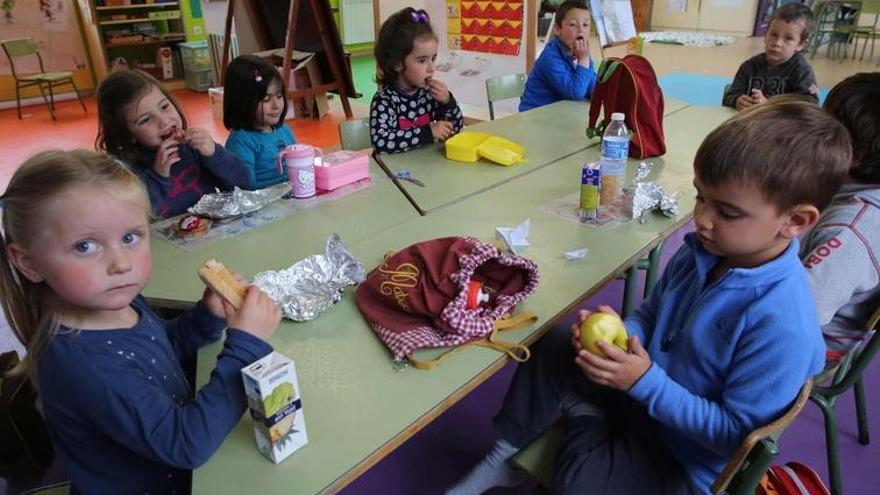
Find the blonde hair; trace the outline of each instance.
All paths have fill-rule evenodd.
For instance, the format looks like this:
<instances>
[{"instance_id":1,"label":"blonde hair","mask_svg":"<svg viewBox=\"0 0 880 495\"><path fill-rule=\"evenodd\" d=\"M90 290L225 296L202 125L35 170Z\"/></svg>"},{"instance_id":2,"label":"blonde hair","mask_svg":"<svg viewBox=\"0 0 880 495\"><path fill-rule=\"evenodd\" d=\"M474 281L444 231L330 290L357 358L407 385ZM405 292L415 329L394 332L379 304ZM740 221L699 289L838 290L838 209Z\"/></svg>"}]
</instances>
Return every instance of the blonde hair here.
<instances>
[{"instance_id":1,"label":"blonde hair","mask_svg":"<svg viewBox=\"0 0 880 495\"><path fill-rule=\"evenodd\" d=\"M3 309L11 329L28 350L28 362L35 363L57 329L58 325L57 319L46 302L51 290L45 284L32 282L18 272L12 264L7 251L10 244L15 243L27 248L42 224L40 220L50 202L64 192L92 185L109 186L116 190L130 189L143 194L145 205L149 205L146 192L140 180L128 167L118 160L88 150L75 150L71 151L51 150L39 153L26 160L14 173L2 198L2 245L0 251L0 289Z\"/></svg>"}]
</instances>

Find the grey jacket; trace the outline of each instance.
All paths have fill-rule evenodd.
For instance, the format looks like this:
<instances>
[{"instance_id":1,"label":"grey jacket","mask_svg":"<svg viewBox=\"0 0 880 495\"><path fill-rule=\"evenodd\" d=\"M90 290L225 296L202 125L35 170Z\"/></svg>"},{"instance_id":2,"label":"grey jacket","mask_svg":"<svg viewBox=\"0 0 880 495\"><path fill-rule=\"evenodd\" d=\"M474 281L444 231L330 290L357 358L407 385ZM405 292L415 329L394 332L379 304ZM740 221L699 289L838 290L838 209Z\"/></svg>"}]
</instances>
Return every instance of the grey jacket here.
<instances>
[{"instance_id":1,"label":"grey jacket","mask_svg":"<svg viewBox=\"0 0 880 495\"><path fill-rule=\"evenodd\" d=\"M737 72L733 81L724 93L722 102L724 106L735 107L736 99L741 95L750 94L753 89L759 89L766 98L781 94L792 93L802 94L813 98L818 101L816 81L813 69L801 53L797 52L786 62L776 65L769 65L763 52L743 62Z\"/></svg>"},{"instance_id":2,"label":"grey jacket","mask_svg":"<svg viewBox=\"0 0 880 495\"><path fill-rule=\"evenodd\" d=\"M880 304L880 185L851 183L844 185L834 198L831 205L823 212L817 224L804 237L800 254L808 273L827 347L829 360L836 360L858 344L865 333L867 320Z\"/></svg>"}]
</instances>

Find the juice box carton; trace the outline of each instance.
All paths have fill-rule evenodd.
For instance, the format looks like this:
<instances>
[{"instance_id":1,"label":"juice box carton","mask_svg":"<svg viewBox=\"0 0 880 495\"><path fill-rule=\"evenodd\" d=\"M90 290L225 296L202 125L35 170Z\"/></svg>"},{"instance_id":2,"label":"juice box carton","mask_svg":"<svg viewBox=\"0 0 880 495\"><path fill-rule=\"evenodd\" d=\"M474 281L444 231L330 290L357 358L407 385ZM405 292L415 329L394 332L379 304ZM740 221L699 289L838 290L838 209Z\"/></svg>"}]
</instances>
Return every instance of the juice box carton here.
<instances>
[{"instance_id":1,"label":"juice box carton","mask_svg":"<svg viewBox=\"0 0 880 495\"><path fill-rule=\"evenodd\" d=\"M278 463L295 451L307 444L308 440L296 372L293 361L277 352L274 352L242 369L243 380L250 413L254 421L256 442L259 450L274 463Z\"/></svg>"}]
</instances>

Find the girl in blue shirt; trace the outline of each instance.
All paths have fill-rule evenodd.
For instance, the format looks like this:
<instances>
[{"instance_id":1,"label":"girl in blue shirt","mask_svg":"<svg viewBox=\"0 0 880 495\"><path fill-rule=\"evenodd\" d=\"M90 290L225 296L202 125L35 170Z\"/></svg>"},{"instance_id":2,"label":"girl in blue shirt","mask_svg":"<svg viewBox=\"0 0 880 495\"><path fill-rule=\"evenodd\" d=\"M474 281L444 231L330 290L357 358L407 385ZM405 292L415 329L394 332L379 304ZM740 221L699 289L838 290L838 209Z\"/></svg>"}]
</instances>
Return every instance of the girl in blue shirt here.
<instances>
[{"instance_id":1,"label":"girl in blue shirt","mask_svg":"<svg viewBox=\"0 0 880 495\"><path fill-rule=\"evenodd\" d=\"M589 35L590 13L587 6L583 2L569 0L561 4L555 13L554 37L547 44L529 74L519 108L520 112L566 99L573 100L588 99L596 83L596 73L589 55L589 45L587 39Z\"/></svg>"},{"instance_id":2,"label":"girl in blue shirt","mask_svg":"<svg viewBox=\"0 0 880 495\"><path fill-rule=\"evenodd\" d=\"M5 315L16 336L27 346L29 365L37 375L44 412L51 437L71 481L71 494L189 493L187 471L206 462L241 418L247 403L239 370L273 351L268 342L280 320L280 310L259 288L249 285L244 302L238 310L208 289L194 308L172 321L162 321L139 295L151 276L149 202L139 178L120 161L88 151L46 151L29 159L15 172L3 196L2 241L0 245L0 287ZM225 342L208 381L195 395L180 363L193 357L199 348L224 336Z\"/></svg>"},{"instance_id":3,"label":"girl in blue shirt","mask_svg":"<svg viewBox=\"0 0 880 495\"><path fill-rule=\"evenodd\" d=\"M226 148L244 163L248 171L252 188L257 189L287 181L287 174L283 167L278 166L278 152L296 141L285 121L287 110L287 100L283 86L283 81L277 68L261 58L251 55L243 55L234 59L227 68L224 89L224 126L231 131L226 143Z\"/></svg>"}]
</instances>

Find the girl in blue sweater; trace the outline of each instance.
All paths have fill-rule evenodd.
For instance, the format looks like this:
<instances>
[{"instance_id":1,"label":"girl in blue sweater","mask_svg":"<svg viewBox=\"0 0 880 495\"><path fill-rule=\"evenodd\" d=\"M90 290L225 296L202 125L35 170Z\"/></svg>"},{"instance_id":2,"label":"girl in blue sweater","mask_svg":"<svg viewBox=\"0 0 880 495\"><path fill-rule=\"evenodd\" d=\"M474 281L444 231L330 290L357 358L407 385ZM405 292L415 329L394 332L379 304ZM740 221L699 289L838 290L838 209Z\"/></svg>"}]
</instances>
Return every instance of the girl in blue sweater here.
<instances>
[{"instance_id":1,"label":"girl in blue sweater","mask_svg":"<svg viewBox=\"0 0 880 495\"><path fill-rule=\"evenodd\" d=\"M246 165L252 188L259 189L288 180L286 170L278 165L278 153L286 147L297 142L285 121L287 110L287 100L281 76L276 67L261 58L251 55L243 55L234 59L227 68L224 89L224 126L232 131L226 142L226 149L237 157Z\"/></svg>"},{"instance_id":2,"label":"girl in blue sweater","mask_svg":"<svg viewBox=\"0 0 880 495\"><path fill-rule=\"evenodd\" d=\"M596 73L590 58L588 41L590 22L590 13L587 6L582 2L569 0L561 4L555 13L554 37L546 45L529 74L519 108L521 112L566 99L573 100L588 99L596 83Z\"/></svg>"},{"instance_id":3,"label":"girl in blue sweater","mask_svg":"<svg viewBox=\"0 0 880 495\"><path fill-rule=\"evenodd\" d=\"M200 128L189 128L179 105L170 93L154 78L143 72L132 70L113 72L99 86L97 94L99 130L96 142L97 148L122 160L133 167L146 186L150 200L152 212L156 217L165 218L182 213L197 202L202 195L219 189L227 191L236 187L249 188L248 172L240 161L215 142L207 130Z\"/></svg>"},{"instance_id":4,"label":"girl in blue sweater","mask_svg":"<svg viewBox=\"0 0 880 495\"><path fill-rule=\"evenodd\" d=\"M71 480L71 494L189 493L187 471L205 463L241 418L247 403L239 370L273 351L268 342L280 320L280 312L272 300L255 286L248 287L246 299L238 311L209 289L193 309L172 321L163 321L152 311L140 293L151 277L149 202L139 178L119 161L90 151L47 151L30 158L15 172L3 197L3 234L0 248L0 287L6 319L28 351L28 364L37 377L49 432ZM195 394L180 365L181 360L193 358L199 347L222 338L226 338L208 383Z\"/></svg>"}]
</instances>

